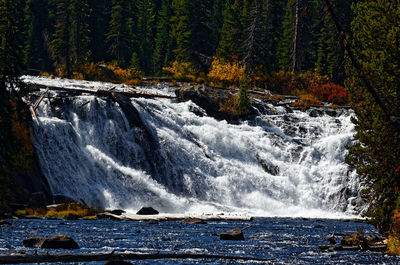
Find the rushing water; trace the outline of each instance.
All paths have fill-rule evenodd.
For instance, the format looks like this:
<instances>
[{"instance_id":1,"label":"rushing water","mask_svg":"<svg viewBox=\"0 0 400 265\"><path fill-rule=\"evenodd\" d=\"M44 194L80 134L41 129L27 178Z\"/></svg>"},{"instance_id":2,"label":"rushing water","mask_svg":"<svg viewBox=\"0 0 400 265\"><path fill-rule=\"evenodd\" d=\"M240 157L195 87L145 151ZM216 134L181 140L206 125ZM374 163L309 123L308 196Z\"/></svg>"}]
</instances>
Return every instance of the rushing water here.
<instances>
[{"instance_id":1,"label":"rushing water","mask_svg":"<svg viewBox=\"0 0 400 265\"><path fill-rule=\"evenodd\" d=\"M337 216L341 213L357 215L357 203L360 184L358 177L344 162L346 152L345 145L351 142L354 129L350 121L351 111L341 110L331 113L315 110L305 112L291 109L286 106L276 106L264 104L258 116L237 125L230 124L204 115L204 111L191 102L180 103L167 99L134 99L130 102L117 102L109 98L100 98L88 95L72 96L62 93L52 93L37 109L40 125L35 126L34 141L42 169L48 180L54 194L60 194L107 208L121 208L134 211L145 205L150 205L164 213L244 212L259 216ZM89 89L109 89L111 84L56 80L25 77L28 81ZM170 88L159 85L161 89L167 90Z\"/></svg>"},{"instance_id":2,"label":"rushing water","mask_svg":"<svg viewBox=\"0 0 400 265\"><path fill-rule=\"evenodd\" d=\"M362 223L346 222L342 220L277 218L256 218L252 222L234 221L211 221L203 225L184 225L177 221L162 222L156 225L151 225L146 222L131 222L109 221L102 220L94 221L38 220L11 220L13 226L5 227L0 227L0 253L18 252L33 253L34 249L22 247L22 239L31 236L52 236L56 234L66 234L74 238L81 248L77 250L38 250L38 253L110 253L113 249L117 252L159 253L197 253L220 254L247 256L273 259L270 264L399 264L399 258L368 251L359 251L327 252L320 251L316 246L327 243L326 237L333 232L337 235L355 232L357 228L364 227L367 234L373 234L375 230L370 226ZM219 260L211 259L209 260L159 260L135 261L136 264L264 264L260 262ZM245 236L245 241L220 241L218 234L223 231L230 230L236 227L247 228L244 232ZM82 264L105 264L103 262L81 263ZM336 236L337 241L342 237Z\"/></svg>"}]
</instances>

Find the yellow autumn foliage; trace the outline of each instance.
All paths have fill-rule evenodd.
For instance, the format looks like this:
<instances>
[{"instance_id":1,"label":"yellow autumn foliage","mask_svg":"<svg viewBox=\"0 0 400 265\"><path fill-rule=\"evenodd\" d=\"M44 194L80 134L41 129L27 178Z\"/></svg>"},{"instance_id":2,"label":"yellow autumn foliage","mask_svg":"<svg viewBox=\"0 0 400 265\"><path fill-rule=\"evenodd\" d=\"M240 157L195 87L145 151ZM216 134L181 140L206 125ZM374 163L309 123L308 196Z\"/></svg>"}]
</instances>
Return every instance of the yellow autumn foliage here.
<instances>
[{"instance_id":1,"label":"yellow autumn foliage","mask_svg":"<svg viewBox=\"0 0 400 265\"><path fill-rule=\"evenodd\" d=\"M199 72L197 70L194 66L193 63L189 62L174 61L170 63L170 67L163 67L163 71L167 72L168 73L175 79L179 80L183 80L196 81L198 76L199 76Z\"/></svg>"},{"instance_id":2,"label":"yellow autumn foliage","mask_svg":"<svg viewBox=\"0 0 400 265\"><path fill-rule=\"evenodd\" d=\"M391 229L387 242L387 254L391 255L400 256L400 213L396 210L394 213L392 218Z\"/></svg>"},{"instance_id":3,"label":"yellow autumn foliage","mask_svg":"<svg viewBox=\"0 0 400 265\"><path fill-rule=\"evenodd\" d=\"M221 82L225 84L232 84L237 85L241 83L244 77L245 71L245 66L236 61L232 62L227 61L217 57L214 57L212 63L210 72L209 72L207 77L215 82Z\"/></svg>"}]
</instances>

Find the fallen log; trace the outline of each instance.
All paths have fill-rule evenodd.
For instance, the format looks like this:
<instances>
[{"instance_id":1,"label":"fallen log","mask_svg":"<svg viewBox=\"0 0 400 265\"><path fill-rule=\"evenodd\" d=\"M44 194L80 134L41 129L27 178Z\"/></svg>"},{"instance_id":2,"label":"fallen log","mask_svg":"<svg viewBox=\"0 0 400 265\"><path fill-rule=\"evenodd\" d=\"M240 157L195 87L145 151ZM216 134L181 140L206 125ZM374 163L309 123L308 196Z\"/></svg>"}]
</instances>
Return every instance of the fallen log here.
<instances>
[{"instance_id":1,"label":"fallen log","mask_svg":"<svg viewBox=\"0 0 400 265\"><path fill-rule=\"evenodd\" d=\"M89 262L113 260L141 260L174 259L213 259L234 260L251 261L249 260L258 261L262 261L266 262L275 260L270 258L261 258L245 256L240 256L216 254L202 254L180 253L151 253L147 254L129 253L115 253L114 252L107 254L22 254L4 255L0 255L0 264L9 264L32 263L44 263L48 262L52 263L59 262Z\"/></svg>"},{"instance_id":2,"label":"fallen log","mask_svg":"<svg viewBox=\"0 0 400 265\"><path fill-rule=\"evenodd\" d=\"M130 98L137 98L141 97L146 98L176 98L175 96L156 94L150 93L136 89L130 87L130 91L121 91L113 89L107 90L98 90L70 88L62 87L49 86L45 85L29 83L26 83L27 87L32 91L36 91L39 89L46 89L54 91L63 91L76 94L90 94L98 96L109 96L113 94L118 94L123 95Z\"/></svg>"}]
</instances>

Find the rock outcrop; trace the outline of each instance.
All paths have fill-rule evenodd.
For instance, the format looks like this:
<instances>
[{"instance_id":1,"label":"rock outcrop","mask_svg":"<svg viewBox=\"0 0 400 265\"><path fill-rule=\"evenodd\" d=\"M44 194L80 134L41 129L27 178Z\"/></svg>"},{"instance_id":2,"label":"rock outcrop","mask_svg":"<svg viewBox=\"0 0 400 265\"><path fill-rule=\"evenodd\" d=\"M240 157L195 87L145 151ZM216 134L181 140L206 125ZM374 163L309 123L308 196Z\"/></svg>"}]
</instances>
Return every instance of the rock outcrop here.
<instances>
[{"instance_id":1,"label":"rock outcrop","mask_svg":"<svg viewBox=\"0 0 400 265\"><path fill-rule=\"evenodd\" d=\"M25 247L36 248L58 249L79 249L79 245L70 237L63 235L57 235L59 236L49 237L33 237L23 240L23 244Z\"/></svg>"},{"instance_id":2,"label":"rock outcrop","mask_svg":"<svg viewBox=\"0 0 400 265\"><path fill-rule=\"evenodd\" d=\"M155 215L159 214L159 212L153 208L151 207L143 207L135 214L142 215Z\"/></svg>"}]
</instances>

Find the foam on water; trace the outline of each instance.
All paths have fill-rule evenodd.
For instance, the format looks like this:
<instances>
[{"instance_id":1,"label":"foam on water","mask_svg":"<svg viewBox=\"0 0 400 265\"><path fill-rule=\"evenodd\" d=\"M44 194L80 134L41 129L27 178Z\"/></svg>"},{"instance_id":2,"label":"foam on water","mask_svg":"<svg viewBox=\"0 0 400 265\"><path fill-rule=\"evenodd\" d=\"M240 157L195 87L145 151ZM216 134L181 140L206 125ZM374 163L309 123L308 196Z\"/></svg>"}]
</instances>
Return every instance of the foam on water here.
<instances>
[{"instance_id":1,"label":"foam on water","mask_svg":"<svg viewBox=\"0 0 400 265\"><path fill-rule=\"evenodd\" d=\"M54 194L61 194L106 208L122 208L134 211L145 205L153 206L162 212L171 213L235 212L264 216L340 217L346 214L356 214L355 203L360 186L358 176L343 162L346 152L345 145L351 141L354 129L350 119L351 111L344 111L339 116L315 115L295 110L291 112L282 107L270 106L271 113L262 115L238 125L234 125L205 116L199 117L190 110L199 109L193 102L176 103L166 99L135 99L131 102L139 112L144 128L130 126L130 122L119 105L109 99L102 99L91 96L77 96L44 100L37 111L41 126L35 126L34 141L43 171L48 179ZM83 88L94 84L79 83ZM99 88L102 83L95 83Z\"/></svg>"}]
</instances>

